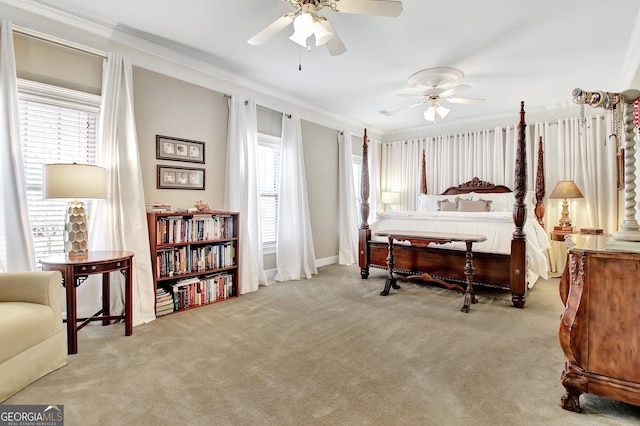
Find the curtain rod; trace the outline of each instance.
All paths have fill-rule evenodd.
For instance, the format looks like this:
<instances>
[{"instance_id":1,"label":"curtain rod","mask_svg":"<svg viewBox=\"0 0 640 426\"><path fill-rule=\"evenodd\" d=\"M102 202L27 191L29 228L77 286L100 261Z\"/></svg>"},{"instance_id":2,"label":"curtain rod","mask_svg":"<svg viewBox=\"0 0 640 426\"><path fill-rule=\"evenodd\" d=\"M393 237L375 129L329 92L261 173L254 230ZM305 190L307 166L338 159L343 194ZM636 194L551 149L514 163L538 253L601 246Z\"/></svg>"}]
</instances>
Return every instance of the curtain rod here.
<instances>
[{"instance_id":1,"label":"curtain rod","mask_svg":"<svg viewBox=\"0 0 640 426\"><path fill-rule=\"evenodd\" d=\"M104 52L97 49L90 48L76 43L71 42L30 29L21 26L13 25L13 32L33 39L55 45L64 48L76 51L81 53L106 59L108 55Z\"/></svg>"}]
</instances>

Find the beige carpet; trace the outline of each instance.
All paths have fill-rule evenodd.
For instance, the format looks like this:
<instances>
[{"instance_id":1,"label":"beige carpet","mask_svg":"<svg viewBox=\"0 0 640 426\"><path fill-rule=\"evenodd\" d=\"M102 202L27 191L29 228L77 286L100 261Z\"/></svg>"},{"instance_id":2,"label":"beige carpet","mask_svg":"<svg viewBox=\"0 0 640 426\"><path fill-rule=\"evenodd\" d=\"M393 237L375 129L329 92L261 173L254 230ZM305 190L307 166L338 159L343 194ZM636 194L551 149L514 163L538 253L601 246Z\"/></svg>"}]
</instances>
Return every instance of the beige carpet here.
<instances>
[{"instance_id":1,"label":"beige carpet","mask_svg":"<svg viewBox=\"0 0 640 426\"><path fill-rule=\"evenodd\" d=\"M8 400L4 404L64 404L66 425L465 425L627 425L640 423L640 408L591 395L581 396L582 414L561 410L563 355L556 338L562 306L557 293L557 279L539 282L529 293L525 310L512 309L508 293L479 292L479 301L467 315L459 312L463 295L434 286L406 284L386 297L378 296L384 285L384 271L373 271L369 280L360 280L358 267L326 266L312 280L278 283L232 300L165 317L135 328L133 336L125 337L123 324L87 327L79 333L79 354L70 356L69 365L46 376Z\"/></svg>"}]
</instances>

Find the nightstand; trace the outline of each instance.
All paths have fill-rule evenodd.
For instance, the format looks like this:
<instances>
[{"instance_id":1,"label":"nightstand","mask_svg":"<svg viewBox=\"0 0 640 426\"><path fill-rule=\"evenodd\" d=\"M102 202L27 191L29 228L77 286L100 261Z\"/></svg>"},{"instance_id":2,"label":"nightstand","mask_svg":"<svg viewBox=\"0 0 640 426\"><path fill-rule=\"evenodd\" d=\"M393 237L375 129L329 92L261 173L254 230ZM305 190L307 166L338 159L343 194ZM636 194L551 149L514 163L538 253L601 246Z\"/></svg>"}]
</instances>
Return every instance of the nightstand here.
<instances>
[{"instance_id":1,"label":"nightstand","mask_svg":"<svg viewBox=\"0 0 640 426\"><path fill-rule=\"evenodd\" d=\"M555 276L560 276L563 272L566 264L567 256L567 247L565 241L565 235L573 235L577 232L571 231L554 230L550 234L550 247L548 255L550 272Z\"/></svg>"}]
</instances>

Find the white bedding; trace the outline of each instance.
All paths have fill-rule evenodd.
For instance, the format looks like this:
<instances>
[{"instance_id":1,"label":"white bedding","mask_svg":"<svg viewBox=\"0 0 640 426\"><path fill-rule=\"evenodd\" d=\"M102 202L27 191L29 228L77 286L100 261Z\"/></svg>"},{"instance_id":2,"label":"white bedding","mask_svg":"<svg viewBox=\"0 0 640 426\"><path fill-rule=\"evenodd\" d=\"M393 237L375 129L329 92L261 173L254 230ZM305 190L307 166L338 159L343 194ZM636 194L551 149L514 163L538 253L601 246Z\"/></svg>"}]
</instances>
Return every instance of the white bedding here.
<instances>
[{"instance_id":1,"label":"white bedding","mask_svg":"<svg viewBox=\"0 0 640 426\"><path fill-rule=\"evenodd\" d=\"M503 254L510 254L512 235L515 230L512 212L475 212L439 211L415 212L394 212L378 213L377 218L370 226L373 240L386 242L387 238L375 236L375 232L389 230L413 230L478 234L487 236L487 241L474 244L473 251ZM548 265L545 251L551 247L544 230L534 218L528 217L525 224L527 255L528 277L529 287L532 287L539 276L547 278ZM465 250L464 243L448 243L434 246Z\"/></svg>"}]
</instances>

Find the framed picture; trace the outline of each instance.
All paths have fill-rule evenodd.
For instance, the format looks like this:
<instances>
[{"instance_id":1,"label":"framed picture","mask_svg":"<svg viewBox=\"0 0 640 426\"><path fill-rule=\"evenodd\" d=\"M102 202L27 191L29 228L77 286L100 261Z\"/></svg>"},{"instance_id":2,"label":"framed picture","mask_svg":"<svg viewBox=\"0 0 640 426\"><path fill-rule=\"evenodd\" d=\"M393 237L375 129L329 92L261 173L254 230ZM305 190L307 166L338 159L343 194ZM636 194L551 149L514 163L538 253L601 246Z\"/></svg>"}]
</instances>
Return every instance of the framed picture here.
<instances>
[{"instance_id":1,"label":"framed picture","mask_svg":"<svg viewBox=\"0 0 640 426\"><path fill-rule=\"evenodd\" d=\"M157 189L180 189L203 190L205 189L205 169L199 168L178 167L163 165L157 165Z\"/></svg>"},{"instance_id":2,"label":"framed picture","mask_svg":"<svg viewBox=\"0 0 640 426\"><path fill-rule=\"evenodd\" d=\"M156 135L156 158L158 159L200 163L205 163L205 144L204 142L175 138L166 136Z\"/></svg>"}]
</instances>

